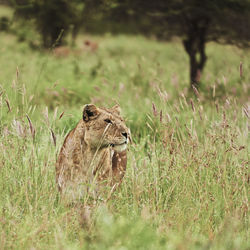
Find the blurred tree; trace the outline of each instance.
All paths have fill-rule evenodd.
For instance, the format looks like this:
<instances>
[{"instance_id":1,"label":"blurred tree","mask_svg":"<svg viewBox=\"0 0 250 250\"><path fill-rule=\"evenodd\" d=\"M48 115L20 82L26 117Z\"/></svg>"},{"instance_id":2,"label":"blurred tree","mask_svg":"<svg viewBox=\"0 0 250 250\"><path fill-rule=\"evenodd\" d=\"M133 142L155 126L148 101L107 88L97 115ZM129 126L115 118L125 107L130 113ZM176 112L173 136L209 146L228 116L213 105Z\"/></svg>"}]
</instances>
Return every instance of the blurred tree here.
<instances>
[{"instance_id":1,"label":"blurred tree","mask_svg":"<svg viewBox=\"0 0 250 250\"><path fill-rule=\"evenodd\" d=\"M76 26L78 26L80 14L79 11L80 0L69 1L65 0L11 0L12 4L14 7L16 16L26 19L33 19L35 22L37 30L39 31L42 37L44 47L49 48L53 46L57 46L61 45L65 36L73 25L72 33L76 32Z\"/></svg>"},{"instance_id":2,"label":"blurred tree","mask_svg":"<svg viewBox=\"0 0 250 250\"><path fill-rule=\"evenodd\" d=\"M250 46L250 0L158 0L102 0L103 4L100 9L103 19L111 20L116 28L118 23L125 25L125 30L127 31L144 33L146 35L155 35L159 39L169 39L172 37L177 36L181 38L185 49L189 57L190 63L190 80L191 84L198 85L200 82L201 74L206 62L207 58L205 50L205 46L207 42L212 41L223 43L231 43L240 46Z\"/></svg>"}]
</instances>

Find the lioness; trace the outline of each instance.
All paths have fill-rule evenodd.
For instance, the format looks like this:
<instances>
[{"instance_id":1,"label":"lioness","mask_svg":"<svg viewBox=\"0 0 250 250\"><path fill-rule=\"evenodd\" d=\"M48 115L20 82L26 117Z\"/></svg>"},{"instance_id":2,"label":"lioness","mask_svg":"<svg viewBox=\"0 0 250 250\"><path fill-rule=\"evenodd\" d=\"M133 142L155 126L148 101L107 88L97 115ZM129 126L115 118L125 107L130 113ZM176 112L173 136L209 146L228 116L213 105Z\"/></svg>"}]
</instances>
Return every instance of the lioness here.
<instances>
[{"instance_id":1,"label":"lioness","mask_svg":"<svg viewBox=\"0 0 250 250\"><path fill-rule=\"evenodd\" d=\"M123 119L120 115L120 107L117 105L110 109L104 108L98 108L92 104L84 105L83 113L83 117L78 123L76 127L68 133L61 148L58 159L56 163L56 180L60 191L65 196L71 200L75 200L82 197L91 190L96 194L96 190L101 186L110 186L115 187L122 179L125 173L127 161L127 156L126 149L130 135Z\"/></svg>"}]
</instances>

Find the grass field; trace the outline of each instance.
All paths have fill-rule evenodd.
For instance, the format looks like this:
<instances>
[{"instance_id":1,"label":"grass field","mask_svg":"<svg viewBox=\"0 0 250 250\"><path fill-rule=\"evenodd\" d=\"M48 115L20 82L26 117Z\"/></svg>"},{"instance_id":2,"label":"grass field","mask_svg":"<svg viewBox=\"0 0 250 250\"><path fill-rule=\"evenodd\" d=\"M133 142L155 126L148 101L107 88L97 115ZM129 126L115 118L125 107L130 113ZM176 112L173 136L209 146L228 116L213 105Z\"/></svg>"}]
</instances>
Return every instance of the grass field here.
<instances>
[{"instance_id":1,"label":"grass field","mask_svg":"<svg viewBox=\"0 0 250 250\"><path fill-rule=\"evenodd\" d=\"M1 33L0 48L0 195L0 249L217 249L249 249L249 156L248 122L249 110L248 106L250 73L250 51L238 49L234 47L209 44L207 48L208 62L203 77L203 82L199 93L190 92L188 80L188 58L179 42L163 43L139 37L118 36L88 37L100 45L96 51L92 52L83 47L83 42L86 37L78 37L77 46L67 55L58 58L50 51L31 50L26 42L17 42L15 36ZM87 103L94 103L100 106L110 107L118 101L132 133L133 142L130 146L128 168L122 185L107 202L98 201L88 210L81 208L63 206L56 187L54 166L57 154L66 134L81 118L82 106ZM239 66L243 61L243 76L240 77ZM56 142L52 136L52 130L56 138Z\"/></svg>"}]
</instances>

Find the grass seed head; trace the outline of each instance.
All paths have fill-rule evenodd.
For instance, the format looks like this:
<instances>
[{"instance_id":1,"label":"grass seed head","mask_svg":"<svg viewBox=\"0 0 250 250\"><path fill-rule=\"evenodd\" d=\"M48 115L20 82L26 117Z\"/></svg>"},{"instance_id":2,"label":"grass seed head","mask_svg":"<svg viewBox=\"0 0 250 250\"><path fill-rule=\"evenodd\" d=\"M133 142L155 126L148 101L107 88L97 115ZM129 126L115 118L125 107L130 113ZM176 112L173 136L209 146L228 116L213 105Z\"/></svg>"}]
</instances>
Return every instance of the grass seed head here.
<instances>
[{"instance_id":1,"label":"grass seed head","mask_svg":"<svg viewBox=\"0 0 250 250\"><path fill-rule=\"evenodd\" d=\"M192 98L190 98L190 102L193 112L195 112L195 108Z\"/></svg>"},{"instance_id":2,"label":"grass seed head","mask_svg":"<svg viewBox=\"0 0 250 250\"><path fill-rule=\"evenodd\" d=\"M20 78L19 77L19 69L17 65L16 70L16 79Z\"/></svg>"},{"instance_id":3,"label":"grass seed head","mask_svg":"<svg viewBox=\"0 0 250 250\"><path fill-rule=\"evenodd\" d=\"M59 120L63 117L64 113L64 111L60 114L59 119Z\"/></svg>"},{"instance_id":4,"label":"grass seed head","mask_svg":"<svg viewBox=\"0 0 250 250\"><path fill-rule=\"evenodd\" d=\"M240 73L240 77L244 76L243 75L243 63L241 61L240 63L239 69Z\"/></svg>"},{"instance_id":5,"label":"grass seed head","mask_svg":"<svg viewBox=\"0 0 250 250\"><path fill-rule=\"evenodd\" d=\"M153 101L152 103L153 115L156 117L158 114L156 106Z\"/></svg>"},{"instance_id":6,"label":"grass seed head","mask_svg":"<svg viewBox=\"0 0 250 250\"><path fill-rule=\"evenodd\" d=\"M199 93L197 89L193 84L192 86L193 90L197 98L199 98Z\"/></svg>"},{"instance_id":7,"label":"grass seed head","mask_svg":"<svg viewBox=\"0 0 250 250\"><path fill-rule=\"evenodd\" d=\"M162 110L160 110L160 121L162 124Z\"/></svg>"},{"instance_id":8,"label":"grass seed head","mask_svg":"<svg viewBox=\"0 0 250 250\"><path fill-rule=\"evenodd\" d=\"M28 115L26 115L27 119L29 124L30 130L33 140L35 140L35 133L36 135L35 129Z\"/></svg>"},{"instance_id":9,"label":"grass seed head","mask_svg":"<svg viewBox=\"0 0 250 250\"><path fill-rule=\"evenodd\" d=\"M247 107L243 107L243 111L245 114L248 119L249 117L249 109Z\"/></svg>"}]
</instances>

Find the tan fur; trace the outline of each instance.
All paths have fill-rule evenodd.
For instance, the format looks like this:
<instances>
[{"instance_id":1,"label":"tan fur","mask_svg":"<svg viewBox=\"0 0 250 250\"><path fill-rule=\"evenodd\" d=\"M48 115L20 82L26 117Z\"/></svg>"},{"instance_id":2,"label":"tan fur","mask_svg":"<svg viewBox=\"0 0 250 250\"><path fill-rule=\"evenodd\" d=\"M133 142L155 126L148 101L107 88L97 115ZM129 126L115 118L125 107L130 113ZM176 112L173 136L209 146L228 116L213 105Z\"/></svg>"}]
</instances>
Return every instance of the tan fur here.
<instances>
[{"instance_id":1,"label":"tan fur","mask_svg":"<svg viewBox=\"0 0 250 250\"><path fill-rule=\"evenodd\" d=\"M57 57L68 57L71 53L71 51L69 47L64 46L60 46L53 49L53 54Z\"/></svg>"},{"instance_id":2,"label":"tan fur","mask_svg":"<svg viewBox=\"0 0 250 250\"><path fill-rule=\"evenodd\" d=\"M98 46L99 48L98 43L95 42L90 40L85 40L84 42L85 48L92 52L95 52L98 48Z\"/></svg>"},{"instance_id":3,"label":"tan fur","mask_svg":"<svg viewBox=\"0 0 250 250\"><path fill-rule=\"evenodd\" d=\"M75 56L80 56L83 52L83 50L81 49L75 49L75 48L73 49L69 47L65 46L61 46L54 48L53 51L54 56L58 58L66 58L70 56L70 55Z\"/></svg>"},{"instance_id":4,"label":"tan fur","mask_svg":"<svg viewBox=\"0 0 250 250\"><path fill-rule=\"evenodd\" d=\"M130 137L128 128L126 126L124 121L120 115L120 111L118 105L110 109L102 108L98 108L90 103L89 105L85 105L83 112L83 119L80 120L77 125L66 137L58 157L56 165L56 180L60 191L71 200L79 199L87 194L90 190L94 190L95 194L99 190L101 186L113 186L118 184L122 179L125 173L127 161L126 146Z\"/></svg>"}]
</instances>

